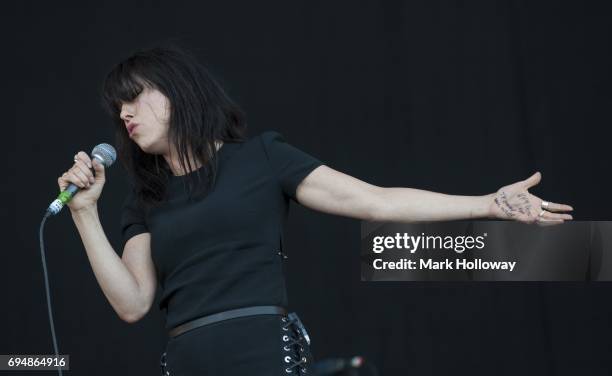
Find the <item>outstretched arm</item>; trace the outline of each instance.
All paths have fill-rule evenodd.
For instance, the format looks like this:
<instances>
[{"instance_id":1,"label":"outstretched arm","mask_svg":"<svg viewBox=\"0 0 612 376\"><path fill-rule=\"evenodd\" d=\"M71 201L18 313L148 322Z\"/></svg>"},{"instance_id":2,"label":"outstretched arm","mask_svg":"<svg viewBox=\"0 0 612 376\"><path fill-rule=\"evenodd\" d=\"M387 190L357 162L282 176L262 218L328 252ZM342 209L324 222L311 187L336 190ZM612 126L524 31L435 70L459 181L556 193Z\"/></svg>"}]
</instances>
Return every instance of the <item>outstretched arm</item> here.
<instances>
[{"instance_id":1,"label":"outstretched arm","mask_svg":"<svg viewBox=\"0 0 612 376\"><path fill-rule=\"evenodd\" d=\"M529 188L539 183L542 175L538 172L527 179L500 188L497 192L480 196L469 196L451 195L412 188L391 187L387 188L373 185L323 165L311 172L298 186L296 196L299 203L314 210L337 215L372 221L407 222L438 221L481 218L510 219L527 223L537 223L542 225L562 223L573 218L569 214L555 213L572 210L571 206L546 202L528 192Z\"/></svg>"}]
</instances>

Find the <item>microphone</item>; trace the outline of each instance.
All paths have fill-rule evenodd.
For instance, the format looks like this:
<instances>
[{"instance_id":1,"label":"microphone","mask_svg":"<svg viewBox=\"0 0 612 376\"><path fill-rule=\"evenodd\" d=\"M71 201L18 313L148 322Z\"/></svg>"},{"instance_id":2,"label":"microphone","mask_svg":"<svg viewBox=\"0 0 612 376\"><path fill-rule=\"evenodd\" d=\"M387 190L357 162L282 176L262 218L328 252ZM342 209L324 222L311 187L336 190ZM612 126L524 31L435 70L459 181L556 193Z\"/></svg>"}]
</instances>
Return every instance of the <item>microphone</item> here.
<instances>
[{"instance_id":1,"label":"microphone","mask_svg":"<svg viewBox=\"0 0 612 376\"><path fill-rule=\"evenodd\" d=\"M81 188L71 182L66 189L59 194L57 199L52 202L47 209L47 216L58 214L61 210L72 198L79 190ZM96 159L107 168L111 166L116 161L116 150L110 144L102 143L92 149L91 157Z\"/></svg>"}]
</instances>

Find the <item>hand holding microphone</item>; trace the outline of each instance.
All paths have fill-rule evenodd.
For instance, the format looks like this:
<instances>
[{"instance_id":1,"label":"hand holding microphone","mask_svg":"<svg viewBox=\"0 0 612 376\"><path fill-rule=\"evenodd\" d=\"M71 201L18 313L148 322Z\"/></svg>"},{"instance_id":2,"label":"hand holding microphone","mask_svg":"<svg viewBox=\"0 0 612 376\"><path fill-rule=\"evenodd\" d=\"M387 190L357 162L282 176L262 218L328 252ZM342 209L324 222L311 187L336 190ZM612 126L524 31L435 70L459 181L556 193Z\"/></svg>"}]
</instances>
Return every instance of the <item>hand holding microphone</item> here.
<instances>
[{"instance_id":1,"label":"hand holding microphone","mask_svg":"<svg viewBox=\"0 0 612 376\"><path fill-rule=\"evenodd\" d=\"M116 153L114 148L108 144L99 144L93 149L91 158L83 151L79 151L74 158L74 163L72 167L58 178L58 184L61 192L58 197L49 207L47 211L52 214L56 214L61 210L64 205L68 206L72 212L95 205L101 194L105 181L105 168L110 166L116 160ZM83 191L77 196L75 196L79 190Z\"/></svg>"}]
</instances>

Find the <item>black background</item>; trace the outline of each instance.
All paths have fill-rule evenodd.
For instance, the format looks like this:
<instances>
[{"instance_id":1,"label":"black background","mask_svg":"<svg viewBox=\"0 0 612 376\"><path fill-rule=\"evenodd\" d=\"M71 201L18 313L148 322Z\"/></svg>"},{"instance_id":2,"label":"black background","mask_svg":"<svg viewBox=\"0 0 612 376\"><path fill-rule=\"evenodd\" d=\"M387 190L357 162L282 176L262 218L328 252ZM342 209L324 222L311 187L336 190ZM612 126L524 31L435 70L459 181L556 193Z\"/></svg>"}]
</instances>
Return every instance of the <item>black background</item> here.
<instances>
[{"instance_id":1,"label":"black background","mask_svg":"<svg viewBox=\"0 0 612 376\"><path fill-rule=\"evenodd\" d=\"M12 155L3 190L14 215L3 214L5 237L0 354L52 354L37 233L44 209L57 193L57 178L72 165L73 154L102 142L113 142L111 125L98 103L102 79L111 66L136 49L172 39L192 48L248 114L251 137L268 128L281 132L289 142L340 171L380 186L411 187L455 194L486 194L541 170L544 180L531 191L544 199L573 204L575 220L610 220L609 128L611 123L611 9L604 2L472 1L309 1L124 2L23 2L7 21L15 46L4 49L4 60L15 65L4 76L16 116L14 125L4 124L4 132L15 132L15 143L6 142ZM378 366L381 375L575 375L609 375L612 341L610 285L606 283L360 283L358 221L315 212L293 204L287 231L290 308L298 312L310 331L315 358L361 354ZM71 356L71 375L157 375L159 356L165 343L162 315L155 308L140 322L128 325L117 317L98 286L68 211L48 221L45 238L56 328L61 352ZM119 245L119 209L127 187L126 173L119 166L108 170L106 186L99 203L101 220L111 244Z\"/></svg>"}]
</instances>

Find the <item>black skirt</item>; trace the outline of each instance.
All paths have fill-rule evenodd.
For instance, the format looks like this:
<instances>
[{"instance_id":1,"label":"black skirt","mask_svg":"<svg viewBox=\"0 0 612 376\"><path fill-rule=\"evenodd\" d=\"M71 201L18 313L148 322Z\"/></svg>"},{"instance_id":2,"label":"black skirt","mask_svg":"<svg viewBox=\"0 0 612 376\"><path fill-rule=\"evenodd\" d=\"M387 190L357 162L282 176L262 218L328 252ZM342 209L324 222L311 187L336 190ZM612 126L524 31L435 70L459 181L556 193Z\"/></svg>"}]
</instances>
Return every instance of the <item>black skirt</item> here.
<instances>
[{"instance_id":1,"label":"black skirt","mask_svg":"<svg viewBox=\"0 0 612 376\"><path fill-rule=\"evenodd\" d=\"M286 316L276 315L260 315L236 318L215 323L196 328L168 340L165 351L160 358L162 376L251 375L308 375L312 373L312 357L309 346L299 330L297 324Z\"/></svg>"}]
</instances>

